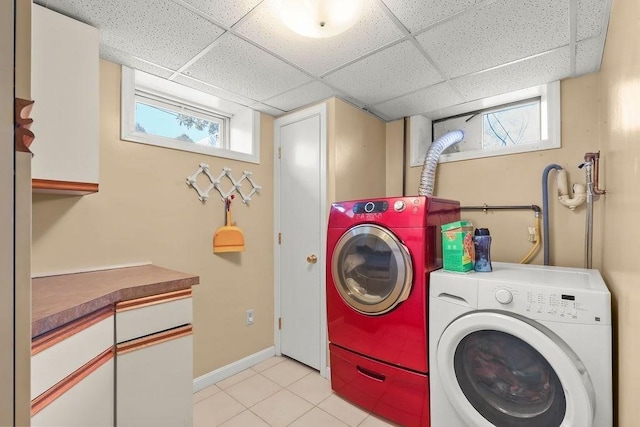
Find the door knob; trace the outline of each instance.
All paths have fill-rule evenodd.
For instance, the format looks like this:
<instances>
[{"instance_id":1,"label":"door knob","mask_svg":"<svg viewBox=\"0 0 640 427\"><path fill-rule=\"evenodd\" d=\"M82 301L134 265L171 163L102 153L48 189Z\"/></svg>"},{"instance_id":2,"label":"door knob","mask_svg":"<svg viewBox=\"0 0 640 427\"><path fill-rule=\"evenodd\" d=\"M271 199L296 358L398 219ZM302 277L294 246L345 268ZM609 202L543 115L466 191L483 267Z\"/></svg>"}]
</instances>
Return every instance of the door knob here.
<instances>
[{"instance_id":1,"label":"door knob","mask_svg":"<svg viewBox=\"0 0 640 427\"><path fill-rule=\"evenodd\" d=\"M317 261L317 256L313 254L307 257L307 262L311 264L315 264Z\"/></svg>"}]
</instances>

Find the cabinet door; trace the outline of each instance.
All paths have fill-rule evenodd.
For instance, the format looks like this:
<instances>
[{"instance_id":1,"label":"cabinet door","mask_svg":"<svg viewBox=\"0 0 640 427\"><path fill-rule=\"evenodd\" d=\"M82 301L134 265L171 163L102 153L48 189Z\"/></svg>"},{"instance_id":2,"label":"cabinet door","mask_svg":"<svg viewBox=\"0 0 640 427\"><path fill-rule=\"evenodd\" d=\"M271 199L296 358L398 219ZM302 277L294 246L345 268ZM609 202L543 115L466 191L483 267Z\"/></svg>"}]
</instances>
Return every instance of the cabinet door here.
<instances>
[{"instance_id":1,"label":"cabinet door","mask_svg":"<svg viewBox=\"0 0 640 427\"><path fill-rule=\"evenodd\" d=\"M50 393L40 402L34 401L34 409L38 411L32 416L31 425L37 427L55 426L76 427L105 427L114 425L114 357L109 357L107 361L96 368L92 367L77 372L66 380Z\"/></svg>"},{"instance_id":2,"label":"cabinet door","mask_svg":"<svg viewBox=\"0 0 640 427\"><path fill-rule=\"evenodd\" d=\"M192 425L192 395L193 391L192 362L192 326L188 325L117 345L116 400L116 422L119 427L176 427Z\"/></svg>"},{"instance_id":3,"label":"cabinet door","mask_svg":"<svg viewBox=\"0 0 640 427\"><path fill-rule=\"evenodd\" d=\"M192 323L192 293L191 288L177 291L130 300L120 302L116 304L116 344L128 341Z\"/></svg>"},{"instance_id":4,"label":"cabinet door","mask_svg":"<svg viewBox=\"0 0 640 427\"><path fill-rule=\"evenodd\" d=\"M114 343L114 318L112 314L112 309L106 309L91 314L80 319L34 339L32 343L31 374L31 399L35 399L65 378L70 376L102 352L113 347Z\"/></svg>"},{"instance_id":5,"label":"cabinet door","mask_svg":"<svg viewBox=\"0 0 640 427\"><path fill-rule=\"evenodd\" d=\"M82 193L98 191L99 143L99 30L43 7L34 4L32 11L32 70L31 93L35 103L32 110L33 124L31 129L37 137L31 148L34 154L32 164L33 190Z\"/></svg>"}]
</instances>

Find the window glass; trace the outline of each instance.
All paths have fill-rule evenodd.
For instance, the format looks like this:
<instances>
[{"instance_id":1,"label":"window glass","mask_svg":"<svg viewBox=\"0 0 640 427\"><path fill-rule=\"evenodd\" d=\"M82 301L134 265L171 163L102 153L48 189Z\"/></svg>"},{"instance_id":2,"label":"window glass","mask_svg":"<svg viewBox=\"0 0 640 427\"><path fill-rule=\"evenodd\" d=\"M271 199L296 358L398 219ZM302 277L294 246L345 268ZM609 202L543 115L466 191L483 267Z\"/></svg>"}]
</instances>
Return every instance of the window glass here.
<instances>
[{"instance_id":1,"label":"window glass","mask_svg":"<svg viewBox=\"0 0 640 427\"><path fill-rule=\"evenodd\" d=\"M147 133L184 142L213 147L222 148L220 133L222 124L220 119L213 119L208 120L200 117L192 113L175 111L145 102L137 101L135 115L136 119L135 128L136 132Z\"/></svg>"},{"instance_id":2,"label":"window glass","mask_svg":"<svg viewBox=\"0 0 640 427\"><path fill-rule=\"evenodd\" d=\"M519 338L503 332L492 330L481 330L468 335L459 343L454 356L454 368L458 382L465 396L478 412L492 424L504 427L559 427L565 416L567 404L562 385L556 373L544 357L533 347Z\"/></svg>"},{"instance_id":3,"label":"window glass","mask_svg":"<svg viewBox=\"0 0 640 427\"><path fill-rule=\"evenodd\" d=\"M537 142L541 139L540 124L540 99L483 113L482 116L483 120L482 149L492 149L504 147L511 145L519 145Z\"/></svg>"},{"instance_id":4,"label":"window glass","mask_svg":"<svg viewBox=\"0 0 640 427\"><path fill-rule=\"evenodd\" d=\"M461 130L466 134L463 141L448 148L443 154L459 153L467 151L488 150L493 150L528 144L538 143L541 139L540 98L520 102L467 113L467 114L444 118L433 122L433 139L435 140L450 131Z\"/></svg>"},{"instance_id":5,"label":"window glass","mask_svg":"<svg viewBox=\"0 0 640 427\"><path fill-rule=\"evenodd\" d=\"M348 230L339 240L332 256L332 274L336 288L346 303L353 308L362 313L374 315L382 314L392 309L406 298L411 289L412 279L412 272L411 259L405 247L388 231L379 226L371 224L362 224Z\"/></svg>"},{"instance_id":6,"label":"window glass","mask_svg":"<svg viewBox=\"0 0 640 427\"><path fill-rule=\"evenodd\" d=\"M355 237L348 243L340 253L341 267L339 283L345 287L345 291L354 299L363 304L377 304L389 297L395 287L398 280L398 267L391 248L385 241L372 234L364 234Z\"/></svg>"}]
</instances>

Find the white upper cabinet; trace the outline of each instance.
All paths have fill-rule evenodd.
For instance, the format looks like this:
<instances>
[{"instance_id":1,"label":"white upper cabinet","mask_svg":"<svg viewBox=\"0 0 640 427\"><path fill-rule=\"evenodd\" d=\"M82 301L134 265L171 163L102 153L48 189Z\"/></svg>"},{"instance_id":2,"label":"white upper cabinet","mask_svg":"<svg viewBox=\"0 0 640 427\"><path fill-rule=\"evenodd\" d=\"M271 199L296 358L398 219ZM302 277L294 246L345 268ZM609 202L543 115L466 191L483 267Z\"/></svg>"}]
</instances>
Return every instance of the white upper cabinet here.
<instances>
[{"instance_id":1,"label":"white upper cabinet","mask_svg":"<svg viewBox=\"0 0 640 427\"><path fill-rule=\"evenodd\" d=\"M34 4L32 11L32 98L35 102L32 112L34 121L31 128L36 138L31 148L34 154L32 165L33 189L37 191L84 194L98 191L99 173L99 30L90 26Z\"/></svg>"}]
</instances>

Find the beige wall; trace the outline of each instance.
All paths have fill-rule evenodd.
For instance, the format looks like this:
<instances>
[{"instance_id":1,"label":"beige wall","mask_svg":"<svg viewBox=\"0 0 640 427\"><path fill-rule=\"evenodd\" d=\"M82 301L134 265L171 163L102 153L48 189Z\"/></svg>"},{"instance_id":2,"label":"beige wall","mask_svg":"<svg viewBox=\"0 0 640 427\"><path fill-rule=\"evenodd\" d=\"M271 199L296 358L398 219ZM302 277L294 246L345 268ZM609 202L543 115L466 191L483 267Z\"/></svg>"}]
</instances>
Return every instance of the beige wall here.
<instances>
[{"instance_id":1,"label":"beige wall","mask_svg":"<svg viewBox=\"0 0 640 427\"><path fill-rule=\"evenodd\" d=\"M404 144L405 130L405 119L400 119L386 124L386 191L385 195L389 197L402 195L404 190L403 170L403 166L404 157L402 151Z\"/></svg>"},{"instance_id":2,"label":"beige wall","mask_svg":"<svg viewBox=\"0 0 640 427\"><path fill-rule=\"evenodd\" d=\"M373 116L337 98L332 98L328 103L328 173L328 196L330 201L352 200L364 198L383 197L385 193L386 181L385 165L386 137L386 124Z\"/></svg>"},{"instance_id":3,"label":"beige wall","mask_svg":"<svg viewBox=\"0 0 640 427\"><path fill-rule=\"evenodd\" d=\"M149 261L164 267L199 275L201 284L194 288L194 376L199 376L273 345L273 261L270 255L273 251L273 117L261 115L261 163L257 165L128 142L120 141L120 66L101 60L100 69L100 193L80 197L36 194L33 198L33 274ZM200 162L208 162L214 175L224 167L231 167L234 177L238 178L244 170L252 171L254 180L262 189L247 206L237 200L232 204L233 218L244 231L246 244L245 253L212 254L212 238L214 231L224 223L224 205L215 195L204 205L198 200L195 191L186 185L186 178L196 170ZM250 327L245 325L245 311L254 308L256 323Z\"/></svg>"},{"instance_id":4,"label":"beige wall","mask_svg":"<svg viewBox=\"0 0 640 427\"><path fill-rule=\"evenodd\" d=\"M562 129L562 148L535 152L438 164L436 176L435 196L457 200L463 205L537 205L542 207L542 173L547 164L556 163L566 169L571 183L585 183L585 175L577 166L583 161L584 153L598 150L598 75L590 75L580 78L563 81L561 87ZM528 241L528 227L533 227L535 223L533 211L518 211L462 212L462 218L472 221L475 227L488 227L493 237L491 253L493 261L519 262L533 246ZM583 267L584 260L585 205L573 212L559 204L556 198L556 175L553 171L549 174L550 264ZM407 160L407 194L418 194L421 167L409 167ZM541 247L532 263L543 264L543 253ZM593 261L596 267L600 265L599 250ZM594 239L599 242L603 236L597 234ZM596 213L601 209L596 205Z\"/></svg>"},{"instance_id":5,"label":"beige wall","mask_svg":"<svg viewBox=\"0 0 640 427\"><path fill-rule=\"evenodd\" d=\"M616 340L617 364L616 368L618 423L619 427L633 427L638 425L640 416L640 367L638 363L640 350L640 285L640 248L637 243L640 239L640 230L636 225L640 208L640 38L640 3L636 0L614 0L602 67L599 75L601 107L600 134L604 177L602 186L606 187L608 194L604 197L603 274L613 294Z\"/></svg>"}]
</instances>

